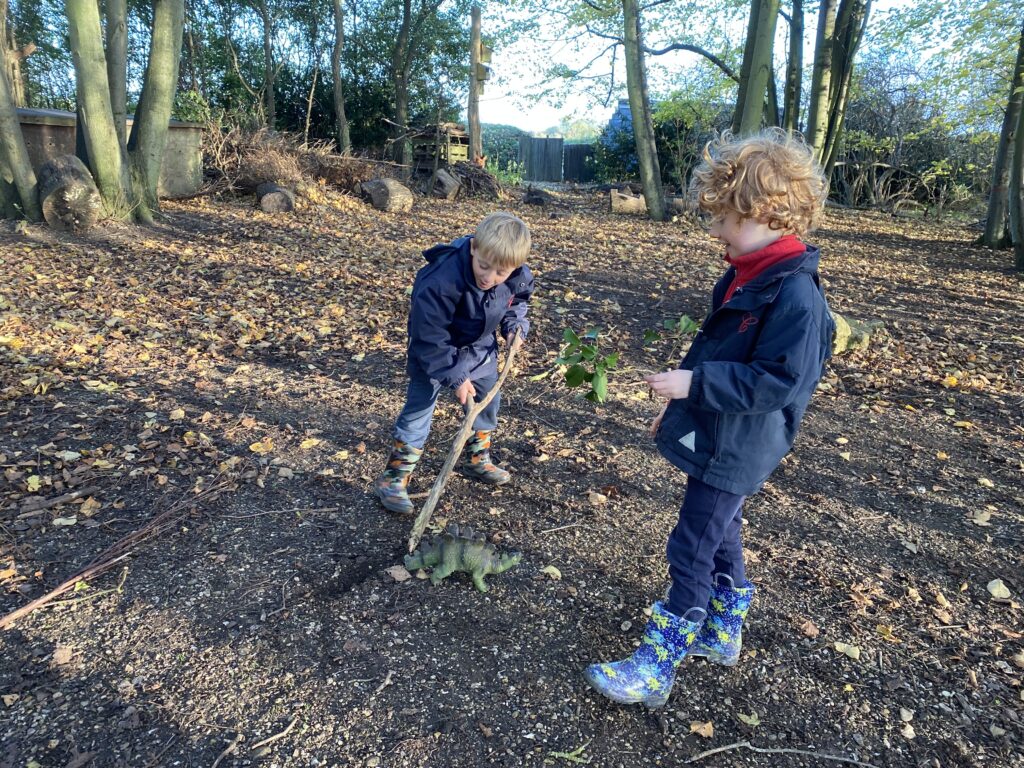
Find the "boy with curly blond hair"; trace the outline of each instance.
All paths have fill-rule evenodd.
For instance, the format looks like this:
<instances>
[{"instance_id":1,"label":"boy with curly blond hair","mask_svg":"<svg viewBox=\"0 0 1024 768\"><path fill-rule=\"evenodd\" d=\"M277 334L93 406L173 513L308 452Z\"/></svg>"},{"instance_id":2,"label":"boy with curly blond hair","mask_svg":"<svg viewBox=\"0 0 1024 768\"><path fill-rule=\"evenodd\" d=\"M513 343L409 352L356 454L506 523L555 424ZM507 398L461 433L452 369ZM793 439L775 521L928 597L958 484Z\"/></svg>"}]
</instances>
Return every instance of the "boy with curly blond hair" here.
<instances>
[{"instance_id":1,"label":"boy with curly blond hair","mask_svg":"<svg viewBox=\"0 0 1024 768\"><path fill-rule=\"evenodd\" d=\"M736 665L740 654L742 625L756 590L745 574L741 540L742 506L746 497L756 492L792 447L797 430L831 351L834 324L818 277L819 249L801 240L820 220L828 184L805 143L777 128L743 138L726 135L707 145L689 187L699 209L710 217L710 235L722 245L728 268L712 292L711 310L678 369L645 377L653 391L668 401L649 429L664 457L688 476L685 498L666 548L671 585L665 599L654 604L639 650L622 661L589 665L584 674L590 684L614 701L658 707L667 702L677 668L686 656L703 656L715 664Z\"/></svg>"}]
</instances>

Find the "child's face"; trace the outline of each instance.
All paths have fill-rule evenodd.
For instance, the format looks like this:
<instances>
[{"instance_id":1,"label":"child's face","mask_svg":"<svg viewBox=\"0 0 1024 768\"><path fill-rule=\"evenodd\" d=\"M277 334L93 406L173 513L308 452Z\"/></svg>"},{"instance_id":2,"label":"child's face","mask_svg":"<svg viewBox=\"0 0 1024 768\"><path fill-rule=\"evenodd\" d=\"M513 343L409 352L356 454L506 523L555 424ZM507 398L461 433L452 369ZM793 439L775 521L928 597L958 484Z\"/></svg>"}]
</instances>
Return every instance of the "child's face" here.
<instances>
[{"instance_id":1,"label":"child's face","mask_svg":"<svg viewBox=\"0 0 1024 768\"><path fill-rule=\"evenodd\" d=\"M488 290L506 281L514 270L514 267L501 267L497 265L484 253L479 250L474 242L471 243L472 267L474 276L477 286L482 290Z\"/></svg>"},{"instance_id":2,"label":"child's face","mask_svg":"<svg viewBox=\"0 0 1024 768\"><path fill-rule=\"evenodd\" d=\"M736 212L731 212L713 219L709 231L711 237L721 242L725 247L727 256L733 258L759 250L765 247L781 237L782 233L778 230L770 228L767 223L763 223L751 218L741 218Z\"/></svg>"}]
</instances>

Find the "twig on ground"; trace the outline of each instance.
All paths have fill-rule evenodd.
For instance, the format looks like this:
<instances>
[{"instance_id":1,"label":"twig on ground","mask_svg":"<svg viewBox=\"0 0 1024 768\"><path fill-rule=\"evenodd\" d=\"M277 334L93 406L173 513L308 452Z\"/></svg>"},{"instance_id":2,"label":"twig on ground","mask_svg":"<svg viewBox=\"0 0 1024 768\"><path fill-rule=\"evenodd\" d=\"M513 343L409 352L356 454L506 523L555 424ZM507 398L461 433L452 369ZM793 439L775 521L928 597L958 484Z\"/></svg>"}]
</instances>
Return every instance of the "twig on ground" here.
<instances>
[{"instance_id":1,"label":"twig on ground","mask_svg":"<svg viewBox=\"0 0 1024 768\"><path fill-rule=\"evenodd\" d=\"M98 555L79 572L46 594L15 610L0 618L0 630L7 629L17 621L75 587L78 582L96 577L110 569L119 562L136 551L144 543L173 528L182 517L202 500L215 495L228 486L228 482L220 483L216 483L196 496L185 496L164 511L157 514L147 523L118 540Z\"/></svg>"},{"instance_id":2,"label":"twig on ground","mask_svg":"<svg viewBox=\"0 0 1024 768\"><path fill-rule=\"evenodd\" d=\"M385 678L379 686L375 690L371 696L375 696L379 693L386 687L392 683L393 674L393 670L388 670L386 674Z\"/></svg>"},{"instance_id":3,"label":"twig on ground","mask_svg":"<svg viewBox=\"0 0 1024 768\"><path fill-rule=\"evenodd\" d=\"M544 530L539 532L539 535L542 535L571 528L580 527L583 523L574 523Z\"/></svg>"},{"instance_id":4,"label":"twig on ground","mask_svg":"<svg viewBox=\"0 0 1024 768\"><path fill-rule=\"evenodd\" d=\"M270 510L244 515L224 515L218 516L224 519L240 520L275 514L291 514L334 512L340 511L340 507L309 507L305 508L297 508L274 510Z\"/></svg>"},{"instance_id":5,"label":"twig on ground","mask_svg":"<svg viewBox=\"0 0 1024 768\"><path fill-rule=\"evenodd\" d=\"M817 758L823 760L828 760L856 765L865 768L877 768L872 764L863 762L855 759L791 748L761 748L755 747L745 740L705 751L691 757L684 762L687 764L694 763L707 757L736 749L748 749L754 752L764 754L795 754Z\"/></svg>"},{"instance_id":6,"label":"twig on ground","mask_svg":"<svg viewBox=\"0 0 1024 768\"><path fill-rule=\"evenodd\" d=\"M239 732L217 758L210 768L216 768L224 758L231 754L236 753L240 742L244 740L244 735Z\"/></svg>"},{"instance_id":7,"label":"twig on ground","mask_svg":"<svg viewBox=\"0 0 1024 768\"><path fill-rule=\"evenodd\" d=\"M99 486L91 486L64 494L60 496L49 499L31 499L25 502L22 507L20 513L17 517L19 520L36 515L55 506L68 503L81 497L90 495L101 490Z\"/></svg>"},{"instance_id":8,"label":"twig on ground","mask_svg":"<svg viewBox=\"0 0 1024 768\"><path fill-rule=\"evenodd\" d=\"M291 720L291 721L287 727L282 731L263 740L254 744L250 748L250 752L254 751L262 747L284 738L289 734L299 721L298 715Z\"/></svg>"}]
</instances>

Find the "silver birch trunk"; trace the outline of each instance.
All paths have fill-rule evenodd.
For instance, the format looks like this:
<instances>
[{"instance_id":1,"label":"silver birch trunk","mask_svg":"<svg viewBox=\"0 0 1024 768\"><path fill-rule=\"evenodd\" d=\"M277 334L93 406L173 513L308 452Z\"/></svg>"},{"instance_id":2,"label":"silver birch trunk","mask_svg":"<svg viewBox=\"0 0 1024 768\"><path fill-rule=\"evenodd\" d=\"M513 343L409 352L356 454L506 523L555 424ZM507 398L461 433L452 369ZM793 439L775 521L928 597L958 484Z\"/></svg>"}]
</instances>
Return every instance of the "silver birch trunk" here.
<instances>
[{"instance_id":1,"label":"silver birch trunk","mask_svg":"<svg viewBox=\"0 0 1024 768\"><path fill-rule=\"evenodd\" d=\"M90 169L109 213L119 218L128 218L133 215L135 204L124 148L118 138L111 110L110 93L97 0L64 0L69 29L71 50L75 69L79 124L88 154Z\"/></svg>"},{"instance_id":2,"label":"silver birch trunk","mask_svg":"<svg viewBox=\"0 0 1024 768\"><path fill-rule=\"evenodd\" d=\"M139 206L137 216L142 222L152 221L152 212L158 209L157 189L177 84L183 33L184 0L155 0L150 50L141 97L136 112L128 147Z\"/></svg>"},{"instance_id":3,"label":"silver birch trunk","mask_svg":"<svg viewBox=\"0 0 1024 768\"><path fill-rule=\"evenodd\" d=\"M276 73L273 55L273 18L266 0L260 0L258 8L263 24L263 45L265 73L263 88L263 99L266 124L272 131L275 127L276 117L275 86Z\"/></svg>"},{"instance_id":4,"label":"silver birch trunk","mask_svg":"<svg viewBox=\"0 0 1024 768\"><path fill-rule=\"evenodd\" d=\"M1010 164L1024 100L1024 27L1022 27L1017 57L1013 74L1009 96L993 166L992 186L988 203L986 225L979 244L994 249L1004 247L1007 243L1007 225Z\"/></svg>"},{"instance_id":5,"label":"silver birch trunk","mask_svg":"<svg viewBox=\"0 0 1024 768\"><path fill-rule=\"evenodd\" d=\"M333 0L333 6L335 25L335 39L332 55L333 98L337 126L338 153L342 155L348 155L351 150L351 143L349 125L345 110L344 94L341 67L344 48L344 17L343 0Z\"/></svg>"},{"instance_id":6,"label":"silver birch trunk","mask_svg":"<svg viewBox=\"0 0 1024 768\"><path fill-rule=\"evenodd\" d=\"M639 162L641 179L647 210L653 220L661 222L664 218L664 199L648 89L644 57L638 0L623 0L624 28L624 43L628 91L636 149Z\"/></svg>"}]
</instances>

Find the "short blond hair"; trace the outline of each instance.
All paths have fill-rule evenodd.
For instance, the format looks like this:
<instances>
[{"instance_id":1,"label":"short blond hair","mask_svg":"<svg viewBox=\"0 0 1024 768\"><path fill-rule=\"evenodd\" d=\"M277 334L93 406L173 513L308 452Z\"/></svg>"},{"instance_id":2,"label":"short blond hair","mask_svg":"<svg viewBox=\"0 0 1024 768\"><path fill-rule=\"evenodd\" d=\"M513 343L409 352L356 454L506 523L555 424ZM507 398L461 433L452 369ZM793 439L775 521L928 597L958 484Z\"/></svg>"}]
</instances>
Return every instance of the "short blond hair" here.
<instances>
[{"instance_id":1,"label":"short blond hair","mask_svg":"<svg viewBox=\"0 0 1024 768\"><path fill-rule=\"evenodd\" d=\"M495 212L486 216L478 225L475 232L475 241L477 249L497 266L505 268L515 268L525 263L531 249L531 237L529 228L525 222L508 212Z\"/></svg>"},{"instance_id":2,"label":"short blond hair","mask_svg":"<svg viewBox=\"0 0 1024 768\"><path fill-rule=\"evenodd\" d=\"M814 229L820 220L828 190L827 180L809 148L800 137L778 128L772 128L744 138L738 138L727 132L705 146L702 163L694 170L689 190L698 207L716 217L735 212L741 217L767 223L770 228L801 236Z\"/></svg>"}]
</instances>

